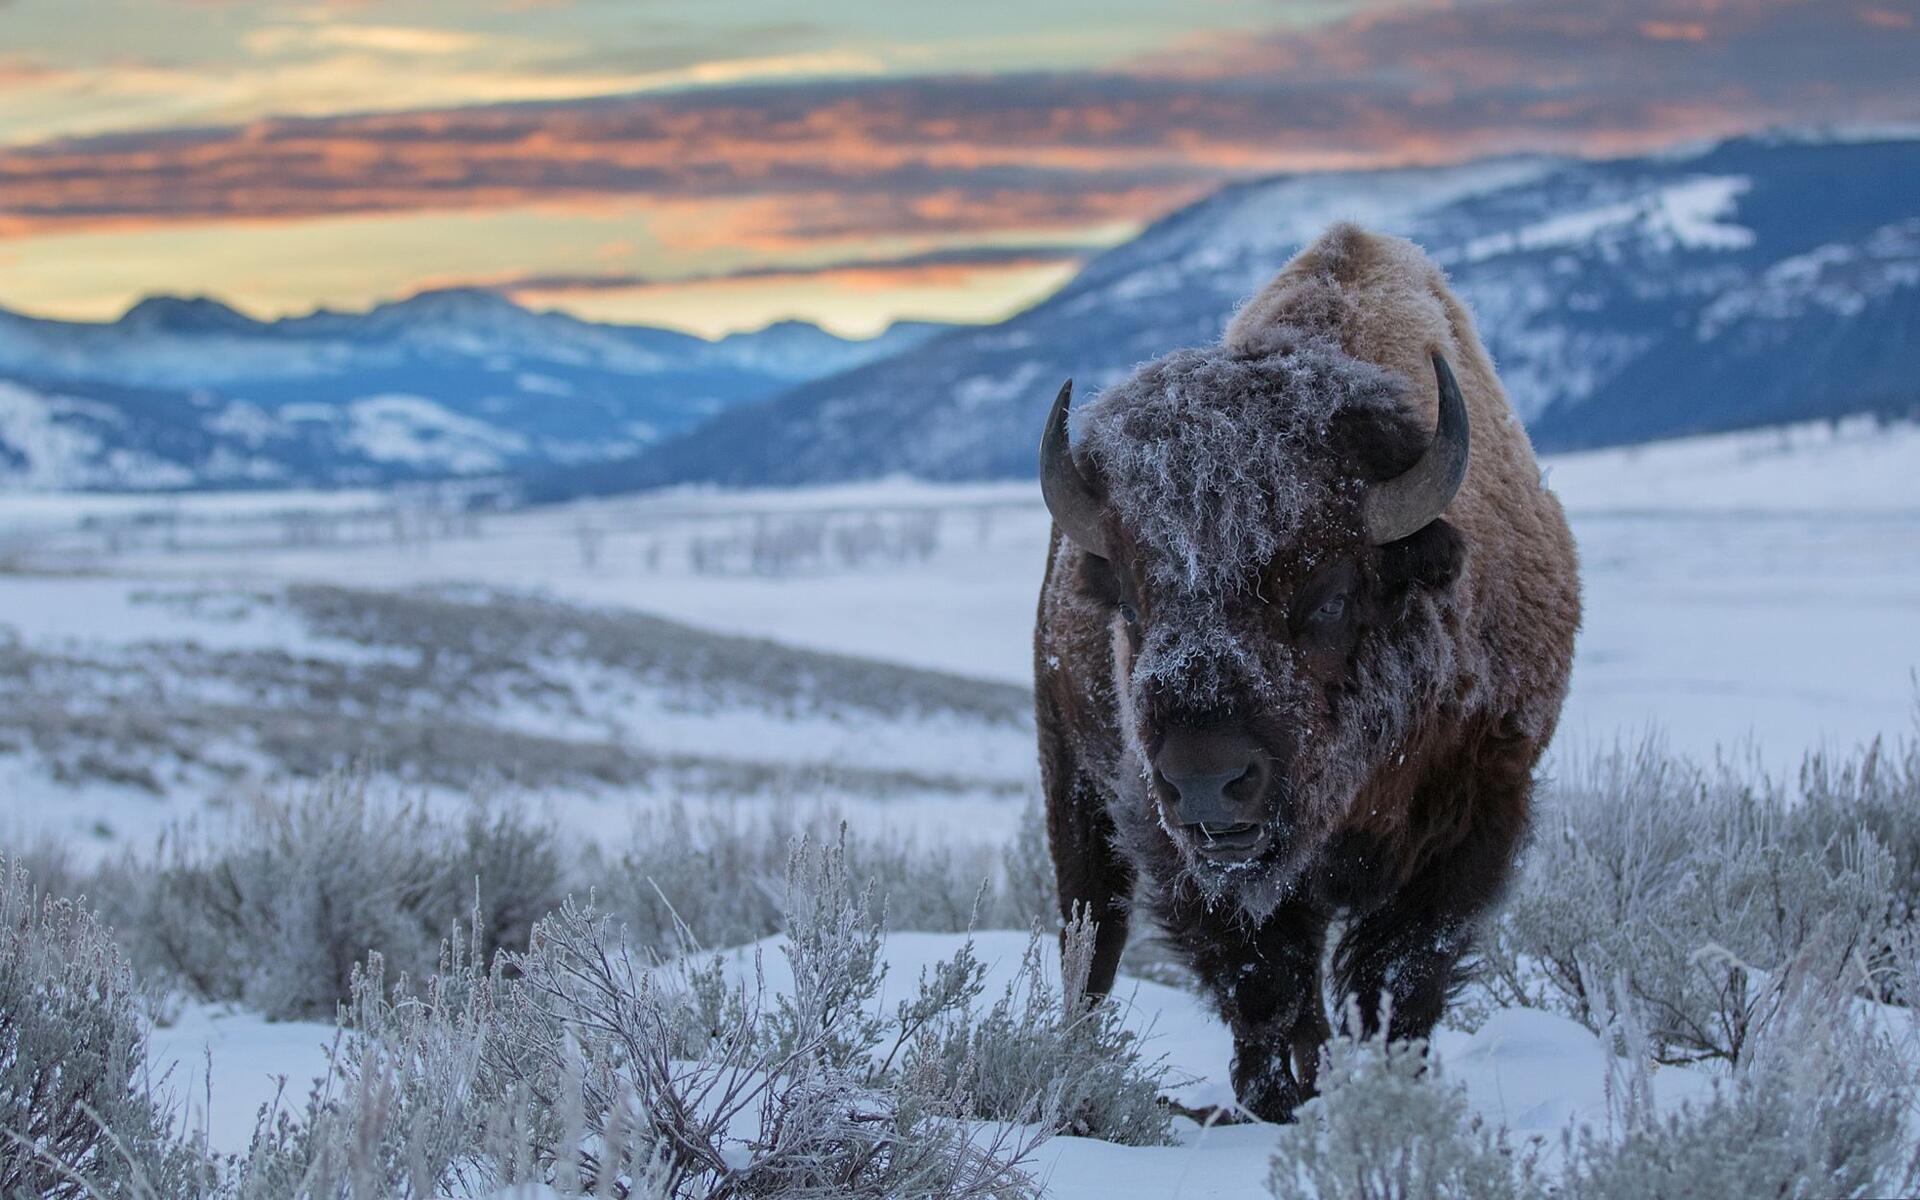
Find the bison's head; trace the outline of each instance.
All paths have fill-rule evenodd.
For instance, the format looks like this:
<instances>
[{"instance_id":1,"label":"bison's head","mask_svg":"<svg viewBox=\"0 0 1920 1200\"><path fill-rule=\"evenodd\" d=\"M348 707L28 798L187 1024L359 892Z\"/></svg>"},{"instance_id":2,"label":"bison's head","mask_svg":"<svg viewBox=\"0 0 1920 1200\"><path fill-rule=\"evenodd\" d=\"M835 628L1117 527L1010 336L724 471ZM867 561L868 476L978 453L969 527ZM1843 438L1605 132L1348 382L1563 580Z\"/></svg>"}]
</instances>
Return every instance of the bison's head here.
<instances>
[{"instance_id":1,"label":"bison's head","mask_svg":"<svg viewBox=\"0 0 1920 1200\"><path fill-rule=\"evenodd\" d=\"M1461 536L1440 517L1466 477L1469 435L1466 407L1445 359L1433 357L1439 416L1437 431L1412 417L1401 400L1408 381L1350 357L1327 341L1280 329L1258 349L1181 351L1142 368L1087 407L1078 457L1068 441L1069 382L1055 402L1042 445L1042 489L1058 528L1083 551L1079 586L1109 614L1121 716L1147 782L1145 802L1203 885L1264 888L1270 905L1333 831L1370 775L1388 764L1453 672L1453 639L1445 619L1464 554Z\"/></svg>"}]
</instances>

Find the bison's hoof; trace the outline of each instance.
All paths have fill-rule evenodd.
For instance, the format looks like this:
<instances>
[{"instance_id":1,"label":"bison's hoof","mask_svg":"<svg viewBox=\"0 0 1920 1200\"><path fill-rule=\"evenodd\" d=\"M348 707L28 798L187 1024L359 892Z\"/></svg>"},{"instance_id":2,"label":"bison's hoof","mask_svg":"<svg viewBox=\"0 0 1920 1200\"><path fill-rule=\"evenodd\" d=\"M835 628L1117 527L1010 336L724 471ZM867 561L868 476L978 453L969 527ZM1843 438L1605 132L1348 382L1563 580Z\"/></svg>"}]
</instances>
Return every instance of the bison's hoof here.
<instances>
[{"instance_id":1,"label":"bison's hoof","mask_svg":"<svg viewBox=\"0 0 1920 1200\"><path fill-rule=\"evenodd\" d=\"M1245 1110L1261 1120L1276 1123L1292 1123L1297 1108L1304 1098L1293 1075L1286 1050L1269 1051L1263 1048L1237 1051L1234 1059L1232 1075L1236 1099Z\"/></svg>"}]
</instances>

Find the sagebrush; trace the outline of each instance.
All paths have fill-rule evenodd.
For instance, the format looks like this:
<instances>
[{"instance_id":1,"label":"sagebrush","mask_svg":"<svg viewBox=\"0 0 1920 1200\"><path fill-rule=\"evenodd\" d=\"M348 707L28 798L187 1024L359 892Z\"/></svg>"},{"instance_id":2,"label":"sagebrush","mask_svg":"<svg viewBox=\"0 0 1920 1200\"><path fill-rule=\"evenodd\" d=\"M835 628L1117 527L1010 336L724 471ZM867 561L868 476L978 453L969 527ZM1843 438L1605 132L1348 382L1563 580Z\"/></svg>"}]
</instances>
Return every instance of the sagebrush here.
<instances>
[{"instance_id":1,"label":"sagebrush","mask_svg":"<svg viewBox=\"0 0 1920 1200\"><path fill-rule=\"evenodd\" d=\"M351 998L351 973L371 952L381 955L391 978L423 979L435 969L441 940L476 907L483 913L482 962L505 950L525 951L534 925L571 895L594 894L596 907L619 919L635 942L656 955L677 952L685 938L705 948L739 945L780 932L782 883L788 854L797 840L840 840L848 857L850 878L874 884L893 928L946 932L1057 921L1038 808L1029 804L1008 847L926 844L891 832L837 834L841 821L831 810L782 808L690 810L681 804L637 812L626 848L610 853L574 843L548 822L504 802L476 801L451 815L404 796L377 795L365 772L346 772L254 803L222 820L175 827L152 852L128 854L92 876L62 875L67 887L95 894L142 973L204 1000L241 1001L274 1017L328 1019Z\"/></svg>"},{"instance_id":2,"label":"sagebrush","mask_svg":"<svg viewBox=\"0 0 1920 1200\"><path fill-rule=\"evenodd\" d=\"M1890 937L1899 911L1895 862L1878 837L1859 821L1847 821L1833 803L1802 804L1784 788L1761 778L1700 768L1644 747L1605 756L1555 788L1536 820L1536 833L1504 906L1482 934L1482 985L1491 1004L1546 1008L1600 1029L1591 981L1623 979L1661 1062L1713 1059L1741 1063L1754 1039L1781 1010L1781 982L1790 975L1866 989L1871 957ZM1894 832L1920 825L1920 809L1888 817Z\"/></svg>"},{"instance_id":3,"label":"sagebrush","mask_svg":"<svg viewBox=\"0 0 1920 1200\"><path fill-rule=\"evenodd\" d=\"M151 857L133 856L113 866L103 896L131 953L149 975L177 984L203 1000L239 1000L276 1018L330 1018L351 993L352 972L371 952L418 978L433 968L441 938L479 902L487 916L482 942L488 958L501 949L525 949L534 921L559 905L569 888L552 828L513 808L477 804L460 819L438 818L417 802L373 798L364 773L337 774L283 799L262 799L220 826L176 829L165 836Z\"/></svg>"},{"instance_id":4,"label":"sagebrush","mask_svg":"<svg viewBox=\"0 0 1920 1200\"><path fill-rule=\"evenodd\" d=\"M0 856L0 1196L66 1198L134 1195L136 1186L148 1186L167 1196L189 1194L209 1182L203 1157L177 1138L169 1110L149 1076L146 1059L146 1028L132 971L98 919L76 900L44 896L33 885L26 870Z\"/></svg>"},{"instance_id":5,"label":"sagebrush","mask_svg":"<svg viewBox=\"0 0 1920 1200\"><path fill-rule=\"evenodd\" d=\"M793 987L769 993L749 957L697 953L665 960L644 952L604 912L569 902L536 924L529 948L482 965L478 947L450 945L425 988L390 988L378 960L358 975L334 1074L298 1112L264 1122L251 1152L232 1169L235 1195L424 1196L537 1182L571 1195L1011 1198L1033 1192L1020 1163L1035 1144L1061 1125L1104 1112L1123 1113L1136 1140L1164 1136L1166 1118L1156 1107L1160 1071L1123 1040L1071 1032L1089 1018L1075 995L1055 996L1027 1026L1049 1032L1027 1038L1024 1088L989 1088L973 1038L950 1036L967 1025L981 983L967 944L889 1012L878 1006L886 926L874 883L856 884L845 845L803 841L790 854L780 908ZM1044 986L1034 956L1021 988L1037 997ZM1067 942L1084 958L1092 930L1070 929Z\"/></svg>"}]
</instances>

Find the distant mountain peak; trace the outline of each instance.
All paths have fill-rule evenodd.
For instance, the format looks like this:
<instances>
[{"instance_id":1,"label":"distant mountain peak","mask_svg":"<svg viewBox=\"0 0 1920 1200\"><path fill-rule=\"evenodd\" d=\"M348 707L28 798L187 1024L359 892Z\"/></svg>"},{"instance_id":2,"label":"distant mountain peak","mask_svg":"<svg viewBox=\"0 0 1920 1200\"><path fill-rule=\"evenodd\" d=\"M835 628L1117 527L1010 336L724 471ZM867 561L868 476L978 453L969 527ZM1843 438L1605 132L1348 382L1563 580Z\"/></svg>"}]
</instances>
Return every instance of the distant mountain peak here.
<instances>
[{"instance_id":1,"label":"distant mountain peak","mask_svg":"<svg viewBox=\"0 0 1920 1200\"><path fill-rule=\"evenodd\" d=\"M184 297L169 295L153 295L138 301L123 314L117 324L128 331L179 334L198 334L252 331L259 328L259 323L220 300L207 296Z\"/></svg>"},{"instance_id":2,"label":"distant mountain peak","mask_svg":"<svg viewBox=\"0 0 1920 1200\"><path fill-rule=\"evenodd\" d=\"M781 342L808 341L847 341L815 324L798 318L786 318L769 323L756 329L736 331L721 337L716 344L721 345L771 344Z\"/></svg>"},{"instance_id":3,"label":"distant mountain peak","mask_svg":"<svg viewBox=\"0 0 1920 1200\"><path fill-rule=\"evenodd\" d=\"M482 287L457 286L424 290L403 299L377 305L368 315L403 313L410 317L440 320L463 320L478 316L495 317L503 316L532 317L537 315L501 292Z\"/></svg>"},{"instance_id":4,"label":"distant mountain peak","mask_svg":"<svg viewBox=\"0 0 1920 1200\"><path fill-rule=\"evenodd\" d=\"M875 338L896 337L930 337L960 329L975 328L976 326L966 323L945 322L918 318L902 318L889 323Z\"/></svg>"},{"instance_id":5,"label":"distant mountain peak","mask_svg":"<svg viewBox=\"0 0 1920 1200\"><path fill-rule=\"evenodd\" d=\"M944 332L968 326L931 320L904 318L890 323L872 334L860 335L841 334L806 319L788 317L754 329L732 332L719 339L719 345L772 344L782 342L815 343L832 343L844 345L878 345L890 342L904 344L917 342Z\"/></svg>"}]
</instances>

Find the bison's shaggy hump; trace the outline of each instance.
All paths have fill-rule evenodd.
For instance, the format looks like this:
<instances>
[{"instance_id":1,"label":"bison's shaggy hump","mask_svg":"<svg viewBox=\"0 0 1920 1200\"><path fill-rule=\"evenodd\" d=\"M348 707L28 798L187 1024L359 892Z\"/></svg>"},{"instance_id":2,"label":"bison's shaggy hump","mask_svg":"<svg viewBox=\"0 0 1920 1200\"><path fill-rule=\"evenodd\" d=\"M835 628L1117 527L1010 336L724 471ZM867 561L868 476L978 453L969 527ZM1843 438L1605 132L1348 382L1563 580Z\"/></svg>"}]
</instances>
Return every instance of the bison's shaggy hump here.
<instances>
[{"instance_id":1,"label":"bison's shaggy hump","mask_svg":"<svg viewBox=\"0 0 1920 1200\"><path fill-rule=\"evenodd\" d=\"M1231 348L1219 345L1178 351L1141 367L1086 408L1079 421L1083 448L1105 484L1107 502L1153 558L1147 566L1161 583L1196 592L1228 591L1255 585L1254 571L1300 539L1304 522L1350 512L1357 502L1351 468L1337 448L1336 417L1388 430L1403 418L1399 398L1407 382L1391 372L1348 355L1330 337L1283 324Z\"/></svg>"}]
</instances>

